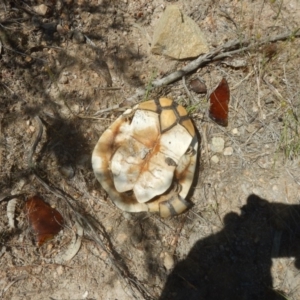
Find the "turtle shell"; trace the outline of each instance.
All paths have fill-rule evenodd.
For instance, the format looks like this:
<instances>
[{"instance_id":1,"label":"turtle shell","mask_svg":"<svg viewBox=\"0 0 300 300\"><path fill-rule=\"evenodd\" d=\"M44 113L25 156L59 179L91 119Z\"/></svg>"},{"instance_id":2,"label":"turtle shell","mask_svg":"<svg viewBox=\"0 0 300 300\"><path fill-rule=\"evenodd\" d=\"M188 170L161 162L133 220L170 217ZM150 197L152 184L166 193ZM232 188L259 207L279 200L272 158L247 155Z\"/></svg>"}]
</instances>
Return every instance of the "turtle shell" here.
<instances>
[{"instance_id":1,"label":"turtle shell","mask_svg":"<svg viewBox=\"0 0 300 300\"><path fill-rule=\"evenodd\" d=\"M111 199L120 209L130 212L137 212L144 211L157 212L163 217L173 216L181 213L190 207L190 203L185 199L190 189L194 177L198 148L198 141L194 126L185 109L170 99L161 97L159 100L152 100L141 103L132 108L127 110L103 133L95 147L92 156L92 166L96 177Z\"/></svg>"}]
</instances>

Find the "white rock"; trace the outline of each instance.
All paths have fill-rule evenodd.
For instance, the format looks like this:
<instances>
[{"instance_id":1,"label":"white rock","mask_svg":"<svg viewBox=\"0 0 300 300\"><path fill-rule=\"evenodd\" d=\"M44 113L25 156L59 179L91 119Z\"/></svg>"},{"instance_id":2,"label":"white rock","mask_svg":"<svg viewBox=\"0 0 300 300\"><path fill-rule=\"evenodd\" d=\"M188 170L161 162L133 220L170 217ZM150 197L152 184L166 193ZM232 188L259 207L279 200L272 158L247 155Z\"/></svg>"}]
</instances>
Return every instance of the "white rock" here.
<instances>
[{"instance_id":1,"label":"white rock","mask_svg":"<svg viewBox=\"0 0 300 300\"><path fill-rule=\"evenodd\" d=\"M174 261L173 256L172 256L168 253L166 252L164 256L164 265L166 269L167 270L171 270L174 266Z\"/></svg>"},{"instance_id":2,"label":"white rock","mask_svg":"<svg viewBox=\"0 0 300 300\"><path fill-rule=\"evenodd\" d=\"M15 213L16 207L18 200L19 199L15 198L8 201L7 208L7 212L8 222L10 229L14 229L15 227Z\"/></svg>"},{"instance_id":3,"label":"white rock","mask_svg":"<svg viewBox=\"0 0 300 300\"><path fill-rule=\"evenodd\" d=\"M190 18L182 13L178 7L174 5L169 5L166 9L155 27L151 51L155 54L160 54L177 59L182 59L196 57L209 51L205 38L198 25Z\"/></svg>"},{"instance_id":4,"label":"white rock","mask_svg":"<svg viewBox=\"0 0 300 300\"><path fill-rule=\"evenodd\" d=\"M47 14L48 8L46 5L42 4L35 6L33 6L33 10L39 15L43 16Z\"/></svg>"},{"instance_id":5,"label":"white rock","mask_svg":"<svg viewBox=\"0 0 300 300\"><path fill-rule=\"evenodd\" d=\"M211 162L216 164L219 163L219 159L217 155L215 155L211 157Z\"/></svg>"},{"instance_id":6,"label":"white rock","mask_svg":"<svg viewBox=\"0 0 300 300\"><path fill-rule=\"evenodd\" d=\"M239 136L240 134L240 133L237 128L233 128L232 130L232 134L235 135Z\"/></svg>"},{"instance_id":7,"label":"white rock","mask_svg":"<svg viewBox=\"0 0 300 300\"><path fill-rule=\"evenodd\" d=\"M226 147L223 152L223 155L226 156L231 156L233 153L233 148L231 147Z\"/></svg>"},{"instance_id":8,"label":"white rock","mask_svg":"<svg viewBox=\"0 0 300 300\"><path fill-rule=\"evenodd\" d=\"M225 142L223 138L219 137L214 137L212 138L211 147L211 151L216 153L220 153L223 152L224 148L224 146Z\"/></svg>"},{"instance_id":9,"label":"white rock","mask_svg":"<svg viewBox=\"0 0 300 300\"><path fill-rule=\"evenodd\" d=\"M60 276L64 273L64 269L63 266L58 266L56 269L57 274Z\"/></svg>"}]
</instances>

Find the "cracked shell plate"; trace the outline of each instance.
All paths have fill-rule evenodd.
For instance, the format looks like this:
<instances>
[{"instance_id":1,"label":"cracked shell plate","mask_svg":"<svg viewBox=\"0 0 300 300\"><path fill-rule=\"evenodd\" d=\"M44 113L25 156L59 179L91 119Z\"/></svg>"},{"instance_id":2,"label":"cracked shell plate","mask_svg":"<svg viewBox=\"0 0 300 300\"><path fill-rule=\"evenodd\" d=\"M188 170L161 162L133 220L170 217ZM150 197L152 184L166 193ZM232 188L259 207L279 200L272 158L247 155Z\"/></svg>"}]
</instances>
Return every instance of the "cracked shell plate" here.
<instances>
[{"instance_id":1,"label":"cracked shell plate","mask_svg":"<svg viewBox=\"0 0 300 300\"><path fill-rule=\"evenodd\" d=\"M180 214L190 206L189 202L185 199L190 189L194 177L198 148L198 141L194 126L185 109L170 99L160 98L161 99L143 102L126 111L103 133L95 147L92 156L92 165L96 177L111 199L120 209L130 212L137 212L144 211L157 212L163 217Z\"/></svg>"}]
</instances>

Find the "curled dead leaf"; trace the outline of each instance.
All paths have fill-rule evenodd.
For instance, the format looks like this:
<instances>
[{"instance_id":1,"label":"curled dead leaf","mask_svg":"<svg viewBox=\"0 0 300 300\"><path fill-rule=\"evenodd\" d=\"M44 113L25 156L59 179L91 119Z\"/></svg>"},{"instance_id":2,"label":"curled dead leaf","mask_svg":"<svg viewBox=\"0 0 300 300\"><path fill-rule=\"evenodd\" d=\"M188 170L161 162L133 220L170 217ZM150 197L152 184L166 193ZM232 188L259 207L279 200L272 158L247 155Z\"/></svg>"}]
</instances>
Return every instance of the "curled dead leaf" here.
<instances>
[{"instance_id":1,"label":"curled dead leaf","mask_svg":"<svg viewBox=\"0 0 300 300\"><path fill-rule=\"evenodd\" d=\"M77 222L75 223L76 231L75 233L74 231L73 237L69 245L65 251L66 252L60 253L58 257L56 257L56 262L59 263L64 263L69 261L76 255L79 250L81 246L82 239L84 231L80 224Z\"/></svg>"},{"instance_id":2,"label":"curled dead leaf","mask_svg":"<svg viewBox=\"0 0 300 300\"><path fill-rule=\"evenodd\" d=\"M40 197L36 195L35 196L28 198L25 204L25 210L37 244L38 246L42 246L45 242L51 240L62 228L64 220L60 213L55 209L53 208Z\"/></svg>"}]
</instances>

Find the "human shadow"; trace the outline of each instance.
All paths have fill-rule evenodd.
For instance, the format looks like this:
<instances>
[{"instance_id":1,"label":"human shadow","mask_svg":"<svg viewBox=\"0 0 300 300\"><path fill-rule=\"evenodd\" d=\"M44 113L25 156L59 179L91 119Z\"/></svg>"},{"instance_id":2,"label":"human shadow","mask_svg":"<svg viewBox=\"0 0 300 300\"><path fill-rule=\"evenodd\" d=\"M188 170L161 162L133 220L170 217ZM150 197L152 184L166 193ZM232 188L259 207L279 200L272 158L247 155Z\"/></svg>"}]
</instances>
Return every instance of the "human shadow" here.
<instances>
[{"instance_id":1,"label":"human shadow","mask_svg":"<svg viewBox=\"0 0 300 300\"><path fill-rule=\"evenodd\" d=\"M271 203L255 195L250 195L247 200L247 204L241 208L241 214L229 213L224 217L224 228L219 232L197 242L193 247L186 258L178 263L168 278L159 300L192 300L196 299L217 300L231 300L235 299L248 300L279 300L287 299L281 291L277 291L273 288L271 272L272 258L287 257L295 257L295 266L300 270L300 205L289 205L278 203Z\"/></svg>"}]
</instances>

